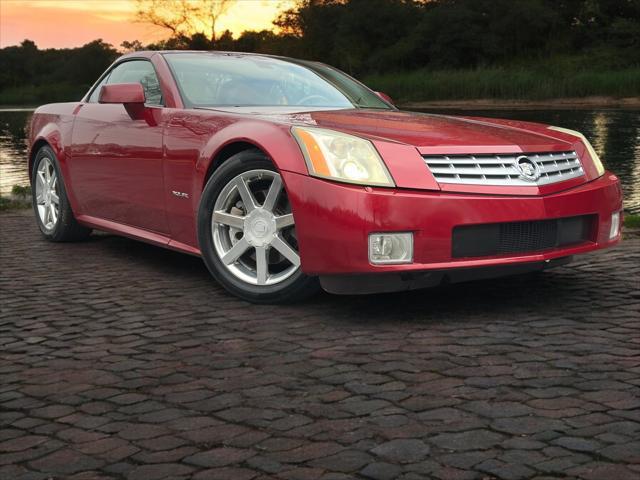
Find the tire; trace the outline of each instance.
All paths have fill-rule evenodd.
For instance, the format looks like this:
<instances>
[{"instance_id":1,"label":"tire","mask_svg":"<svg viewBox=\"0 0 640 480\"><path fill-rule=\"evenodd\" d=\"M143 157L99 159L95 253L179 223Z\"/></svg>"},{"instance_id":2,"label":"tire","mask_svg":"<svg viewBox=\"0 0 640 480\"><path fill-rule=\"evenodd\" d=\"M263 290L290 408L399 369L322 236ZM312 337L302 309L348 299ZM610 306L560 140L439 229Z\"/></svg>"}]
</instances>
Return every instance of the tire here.
<instances>
[{"instance_id":1,"label":"tire","mask_svg":"<svg viewBox=\"0 0 640 480\"><path fill-rule=\"evenodd\" d=\"M89 237L92 230L79 224L73 214L67 195L58 161L54 152L49 146L43 146L37 153L34 160L31 174L32 194L32 202L37 224L45 239L54 242L67 242L84 240Z\"/></svg>"},{"instance_id":2,"label":"tire","mask_svg":"<svg viewBox=\"0 0 640 480\"><path fill-rule=\"evenodd\" d=\"M234 155L215 171L205 186L198 211L198 237L203 259L211 274L231 293L252 303L289 303L303 300L317 293L320 288L318 278L305 275L300 268L295 227L287 195L278 172L269 159L261 151L251 150Z\"/></svg>"}]
</instances>

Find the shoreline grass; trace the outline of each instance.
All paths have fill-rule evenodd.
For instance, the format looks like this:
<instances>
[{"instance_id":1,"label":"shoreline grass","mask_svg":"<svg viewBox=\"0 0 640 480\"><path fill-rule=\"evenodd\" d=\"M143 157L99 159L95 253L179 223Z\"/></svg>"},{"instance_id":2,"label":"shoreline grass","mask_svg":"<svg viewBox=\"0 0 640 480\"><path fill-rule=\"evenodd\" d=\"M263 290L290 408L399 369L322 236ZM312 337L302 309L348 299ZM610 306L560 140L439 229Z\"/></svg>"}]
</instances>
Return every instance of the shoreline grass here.
<instances>
[{"instance_id":1,"label":"shoreline grass","mask_svg":"<svg viewBox=\"0 0 640 480\"><path fill-rule=\"evenodd\" d=\"M370 75L363 78L364 83L375 90L387 93L397 102L413 102L484 99L519 100L547 100L565 98L577 98L601 96L620 98L640 96L640 67L614 70L568 70L561 68L540 66L535 68L510 68L504 67L482 68L470 70L431 70L425 69L408 72L390 73Z\"/></svg>"},{"instance_id":2,"label":"shoreline grass","mask_svg":"<svg viewBox=\"0 0 640 480\"><path fill-rule=\"evenodd\" d=\"M640 229L640 214L625 214L623 224L625 228L636 229Z\"/></svg>"},{"instance_id":3,"label":"shoreline grass","mask_svg":"<svg viewBox=\"0 0 640 480\"><path fill-rule=\"evenodd\" d=\"M4 107L28 105L41 105L46 103L65 102L79 100L85 94L89 87L85 85L79 85L64 83L53 83L45 85L27 85L8 88L0 91L0 106Z\"/></svg>"},{"instance_id":4,"label":"shoreline grass","mask_svg":"<svg viewBox=\"0 0 640 480\"><path fill-rule=\"evenodd\" d=\"M19 210L27 209L31 207L31 204L24 201L18 200L11 198L0 196L0 212L5 212Z\"/></svg>"},{"instance_id":5,"label":"shoreline grass","mask_svg":"<svg viewBox=\"0 0 640 480\"><path fill-rule=\"evenodd\" d=\"M26 186L14 185L10 194L8 197L0 196L0 211L8 211L26 209L31 207L31 202L32 198L31 193L31 186Z\"/></svg>"}]
</instances>

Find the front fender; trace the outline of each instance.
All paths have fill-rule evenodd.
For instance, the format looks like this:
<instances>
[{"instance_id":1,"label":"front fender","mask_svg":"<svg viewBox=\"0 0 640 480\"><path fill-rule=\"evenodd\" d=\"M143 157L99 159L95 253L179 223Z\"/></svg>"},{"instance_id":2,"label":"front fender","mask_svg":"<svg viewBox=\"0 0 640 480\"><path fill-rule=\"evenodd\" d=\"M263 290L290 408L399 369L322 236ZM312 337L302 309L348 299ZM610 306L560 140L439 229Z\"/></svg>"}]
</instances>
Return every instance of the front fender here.
<instances>
[{"instance_id":1,"label":"front fender","mask_svg":"<svg viewBox=\"0 0 640 480\"><path fill-rule=\"evenodd\" d=\"M306 173L307 171L303 156L298 145L291 134L289 125L284 125L252 120L234 122L215 133L208 141L201 151L201 155L198 161L197 170L206 172L210 164L222 149L232 143L243 142L252 144L266 153L272 160L278 169L300 173ZM250 137L246 134L250 132Z\"/></svg>"},{"instance_id":2,"label":"front fender","mask_svg":"<svg viewBox=\"0 0 640 480\"><path fill-rule=\"evenodd\" d=\"M194 194L194 204L197 208L206 179L206 175L213 163L224 148L234 143L248 143L263 151L273 162L278 170L303 174L307 174L307 170L303 155L298 145L290 133L290 126L253 120L245 120L232 123L221 129L211 136L201 150L196 166L195 183L193 190ZM250 132L250 137L246 134Z\"/></svg>"}]
</instances>

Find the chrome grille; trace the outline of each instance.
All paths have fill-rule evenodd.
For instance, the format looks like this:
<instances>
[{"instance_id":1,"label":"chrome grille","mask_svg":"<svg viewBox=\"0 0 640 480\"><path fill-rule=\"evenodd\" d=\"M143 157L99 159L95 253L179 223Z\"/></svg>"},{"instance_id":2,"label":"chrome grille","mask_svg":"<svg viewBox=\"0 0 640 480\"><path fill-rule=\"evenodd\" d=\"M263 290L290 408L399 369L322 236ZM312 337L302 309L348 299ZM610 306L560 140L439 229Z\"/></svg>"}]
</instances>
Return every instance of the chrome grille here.
<instances>
[{"instance_id":1,"label":"chrome grille","mask_svg":"<svg viewBox=\"0 0 640 480\"><path fill-rule=\"evenodd\" d=\"M584 175L581 163L575 151L566 152L532 153L488 155L484 154L474 155L423 155L424 161L438 182L445 183L484 185L521 186L539 186L564 181ZM523 155L538 165L541 175L536 181L527 180L522 176L516 166L517 159Z\"/></svg>"}]
</instances>

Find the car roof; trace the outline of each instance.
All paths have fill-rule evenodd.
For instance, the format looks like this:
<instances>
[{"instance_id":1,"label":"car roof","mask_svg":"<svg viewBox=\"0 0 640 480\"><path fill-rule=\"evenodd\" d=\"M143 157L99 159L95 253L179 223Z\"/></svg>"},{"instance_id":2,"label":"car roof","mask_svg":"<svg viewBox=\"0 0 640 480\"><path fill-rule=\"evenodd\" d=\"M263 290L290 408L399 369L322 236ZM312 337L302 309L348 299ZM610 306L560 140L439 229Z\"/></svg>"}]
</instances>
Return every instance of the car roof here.
<instances>
[{"instance_id":1,"label":"car roof","mask_svg":"<svg viewBox=\"0 0 640 480\"><path fill-rule=\"evenodd\" d=\"M294 60L289 57L248 52L227 51L207 50L139 50L141 51L136 51L125 54L120 57L122 59L133 57L141 58L139 57L150 58L157 54L194 54L230 56L256 56L270 58L277 58L287 60Z\"/></svg>"}]
</instances>

